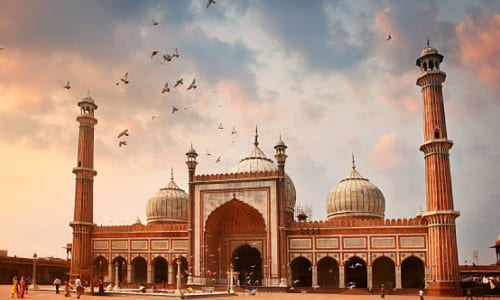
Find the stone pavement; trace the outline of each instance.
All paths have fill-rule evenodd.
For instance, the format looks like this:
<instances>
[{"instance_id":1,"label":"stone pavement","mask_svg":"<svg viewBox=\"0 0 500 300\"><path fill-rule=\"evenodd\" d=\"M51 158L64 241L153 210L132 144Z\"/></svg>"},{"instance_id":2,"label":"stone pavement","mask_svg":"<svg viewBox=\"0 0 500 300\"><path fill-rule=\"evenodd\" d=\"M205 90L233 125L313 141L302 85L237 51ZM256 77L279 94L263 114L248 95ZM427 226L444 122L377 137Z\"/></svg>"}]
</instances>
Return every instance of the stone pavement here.
<instances>
[{"instance_id":1,"label":"stone pavement","mask_svg":"<svg viewBox=\"0 0 500 300\"><path fill-rule=\"evenodd\" d=\"M238 296L230 297L212 297L206 299L214 300L247 299L259 299L263 300L267 299L272 300L307 300L311 299L318 300L339 300L343 299L348 300L370 300L381 299L379 295L353 295L331 294L319 294L281 293L264 293L251 296L246 293L242 294L241 291ZM25 299L55 300L76 299L73 293L72 298L67 298L62 294L55 294L55 289L54 292L42 291L30 291L30 295L25 295ZM417 300L419 299L418 295L387 295L384 300ZM11 299L10 296L11 285L0 285L0 300L4 300ZM166 299L161 297L122 296L124 297L117 298L125 300ZM465 299L462 297L447 297L425 296L425 300L454 300ZM82 295L80 299L87 300L101 300L104 298L102 297L86 295ZM117 297L107 297L103 299L113 299ZM500 298L491 298L494 299L500 299Z\"/></svg>"}]
</instances>

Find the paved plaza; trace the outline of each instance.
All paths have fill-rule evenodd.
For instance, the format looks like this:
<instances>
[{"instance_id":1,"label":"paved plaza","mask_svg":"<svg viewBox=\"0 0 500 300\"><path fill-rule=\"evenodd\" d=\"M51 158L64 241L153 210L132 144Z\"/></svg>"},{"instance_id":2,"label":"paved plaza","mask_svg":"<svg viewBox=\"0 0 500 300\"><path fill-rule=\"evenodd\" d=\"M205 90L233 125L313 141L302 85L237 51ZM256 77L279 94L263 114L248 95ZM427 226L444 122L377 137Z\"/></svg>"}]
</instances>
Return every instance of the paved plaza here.
<instances>
[{"instance_id":1,"label":"paved plaza","mask_svg":"<svg viewBox=\"0 0 500 300\"><path fill-rule=\"evenodd\" d=\"M230 297L211 297L205 299L223 299L227 300L232 299L240 299L244 298L259 299L284 300L304 300L308 299L321 300L334 300L345 299L350 300L381 299L379 295L356 295L334 294L318 294L280 293L264 293L253 296L248 295L248 293L240 293L236 296ZM39 291L30 291L29 295L25 296L25 299L66 299L63 294L55 294L55 292ZM418 295L386 295L385 299L394 300L406 300L419 299ZM11 299L10 295L11 285L0 285L0 300ZM126 296L119 299L124 299L133 300L138 299L142 300L147 299L166 299L168 298L156 297L134 296ZM425 296L425 300L430 300L465 299L462 297L447 297ZM80 299L104 299L102 297L86 295L82 295ZM73 293L71 299L76 299Z\"/></svg>"}]
</instances>

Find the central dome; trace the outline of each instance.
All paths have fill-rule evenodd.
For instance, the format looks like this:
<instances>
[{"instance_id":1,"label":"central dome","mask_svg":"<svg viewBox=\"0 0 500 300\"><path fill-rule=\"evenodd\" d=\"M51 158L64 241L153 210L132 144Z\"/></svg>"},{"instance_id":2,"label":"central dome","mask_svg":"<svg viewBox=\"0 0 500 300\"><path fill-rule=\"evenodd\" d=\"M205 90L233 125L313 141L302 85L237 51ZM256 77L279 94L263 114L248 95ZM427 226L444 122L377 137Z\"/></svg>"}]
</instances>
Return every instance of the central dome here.
<instances>
[{"instance_id":1,"label":"central dome","mask_svg":"<svg viewBox=\"0 0 500 300\"><path fill-rule=\"evenodd\" d=\"M182 222L183 223L187 222L187 208L188 196L186 192L178 187L173 178L173 170L171 180L166 187L162 188L152 197L148 200L146 208L147 222L174 223Z\"/></svg>"},{"instance_id":2,"label":"central dome","mask_svg":"<svg viewBox=\"0 0 500 300\"><path fill-rule=\"evenodd\" d=\"M278 168L276 164L271 159L267 158L263 151L258 147L258 134L256 130L255 136L254 147L248 156L240 160L238 164L230 170L230 173L251 173L258 172L273 171L277 172ZM296 191L293 182L289 176L285 172L285 188L286 210L293 213L296 200ZM280 141L282 143L281 138Z\"/></svg>"},{"instance_id":3,"label":"central dome","mask_svg":"<svg viewBox=\"0 0 500 300\"><path fill-rule=\"evenodd\" d=\"M346 178L340 181L340 183L331 190L327 198L326 205L328 219L347 217L362 218L384 218L385 206L385 200L383 195L379 188L377 187L367 179L362 177L360 173L356 171L353 159L353 169Z\"/></svg>"}]
</instances>

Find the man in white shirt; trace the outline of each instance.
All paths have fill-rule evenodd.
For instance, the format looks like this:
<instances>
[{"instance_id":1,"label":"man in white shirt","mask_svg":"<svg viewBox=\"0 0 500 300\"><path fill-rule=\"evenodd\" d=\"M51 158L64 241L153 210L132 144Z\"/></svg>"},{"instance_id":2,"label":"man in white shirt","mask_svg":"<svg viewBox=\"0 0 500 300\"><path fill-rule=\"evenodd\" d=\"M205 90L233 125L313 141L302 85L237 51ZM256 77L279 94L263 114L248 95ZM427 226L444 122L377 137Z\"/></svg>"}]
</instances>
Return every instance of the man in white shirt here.
<instances>
[{"instance_id":1,"label":"man in white shirt","mask_svg":"<svg viewBox=\"0 0 500 300\"><path fill-rule=\"evenodd\" d=\"M77 275L77 277L75 281L76 291L77 295L77 299L79 299L81 294L83 291L83 286L79 275Z\"/></svg>"}]
</instances>

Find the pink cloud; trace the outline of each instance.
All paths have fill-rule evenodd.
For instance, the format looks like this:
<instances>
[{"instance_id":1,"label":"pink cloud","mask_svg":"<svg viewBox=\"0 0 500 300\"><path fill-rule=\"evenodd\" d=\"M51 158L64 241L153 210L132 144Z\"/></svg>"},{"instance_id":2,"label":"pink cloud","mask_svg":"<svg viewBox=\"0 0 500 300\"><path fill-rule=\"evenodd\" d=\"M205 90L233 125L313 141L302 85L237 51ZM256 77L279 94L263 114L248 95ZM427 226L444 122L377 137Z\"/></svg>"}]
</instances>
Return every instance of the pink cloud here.
<instances>
[{"instance_id":1,"label":"pink cloud","mask_svg":"<svg viewBox=\"0 0 500 300\"><path fill-rule=\"evenodd\" d=\"M404 164L408 161L407 152L408 154L409 147L405 145L404 141L395 134L393 133L382 135L372 151L368 153L367 158L370 163L375 166L379 169L386 170L394 169L399 167Z\"/></svg>"},{"instance_id":2,"label":"pink cloud","mask_svg":"<svg viewBox=\"0 0 500 300\"><path fill-rule=\"evenodd\" d=\"M486 12L477 17L467 16L464 21L460 23L456 26L456 30L460 43L461 52L460 55L462 62L466 67L478 76L478 78L491 86L495 89L500 92L498 84L500 80L500 42L500 14L491 15Z\"/></svg>"},{"instance_id":3,"label":"pink cloud","mask_svg":"<svg viewBox=\"0 0 500 300\"><path fill-rule=\"evenodd\" d=\"M384 79L382 80L381 87L380 99L382 103L393 108L403 115L406 118L414 118L420 116L420 104L415 92L417 89L415 82L416 77L414 72L409 72L399 76L395 76L390 74L386 74Z\"/></svg>"}]
</instances>

